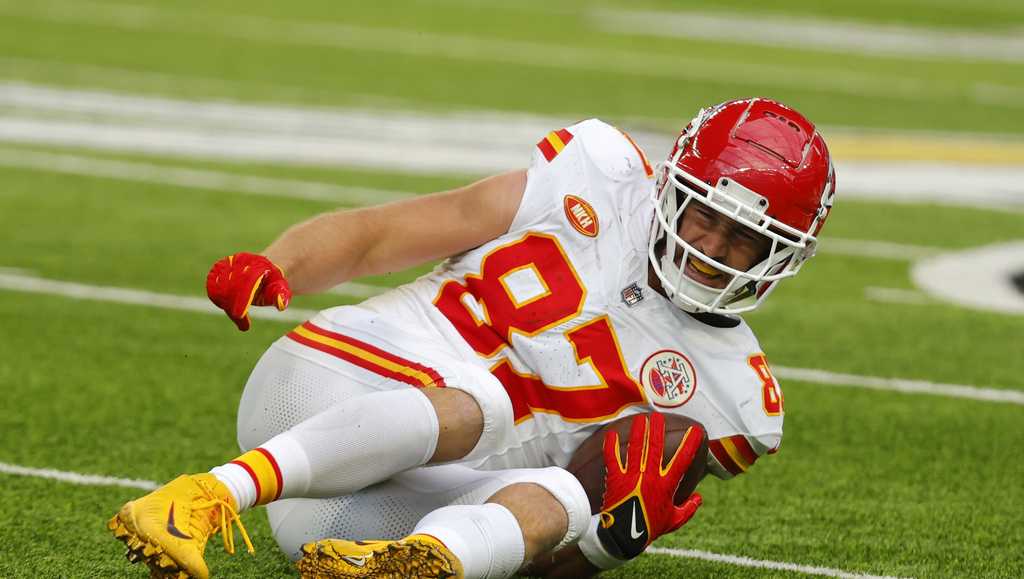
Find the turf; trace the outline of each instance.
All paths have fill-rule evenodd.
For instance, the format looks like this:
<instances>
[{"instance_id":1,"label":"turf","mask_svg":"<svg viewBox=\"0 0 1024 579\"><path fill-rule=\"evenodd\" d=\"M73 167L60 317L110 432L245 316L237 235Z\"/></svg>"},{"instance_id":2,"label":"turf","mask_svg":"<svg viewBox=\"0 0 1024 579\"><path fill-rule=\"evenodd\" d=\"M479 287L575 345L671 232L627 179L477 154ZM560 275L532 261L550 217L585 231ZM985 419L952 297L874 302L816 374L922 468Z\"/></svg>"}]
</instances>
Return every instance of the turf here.
<instances>
[{"instance_id":1,"label":"turf","mask_svg":"<svg viewBox=\"0 0 1024 579\"><path fill-rule=\"evenodd\" d=\"M676 39L614 35L593 28L581 3L557 10L489 7L485 11L468 3L448 2L440 10L428 3L411 2L394 11L355 2L341 10L336 3L257 4L245 19L231 11L230 2L170 8L160 2L140 3L141 9L106 3L84 4L59 0L41 7L8 3L0 4L0 51L10 59L0 63L7 76L67 84L135 86L137 91L215 96L254 100L267 96L311 104L344 104L416 100L418 106L446 109L477 108L555 113L572 117L600 116L615 119L650 116L674 128L700 106L740 95L763 94L789 101L823 124L1016 133L1024 126L1020 98L1024 85L1024 64L981 61L936 61L842 55L718 42L687 40L683 51ZM124 77L132 72L150 75L133 83ZM1001 13L994 11L985 20L993 24Z\"/></svg>"},{"instance_id":2,"label":"turf","mask_svg":"<svg viewBox=\"0 0 1024 579\"><path fill-rule=\"evenodd\" d=\"M234 2L22 3L0 0L0 80L193 98L406 110L501 110L568 116L606 116L628 127L671 129L702 104L754 92L786 98L824 125L1024 135L1023 66L1018 64L842 56L813 51L753 48L738 42L679 41L601 32L588 19L589 2L478 3L460 0L391 3L251 2L242 13ZM1024 433L1021 406L786 382L786 433L780 454L762 459L748 476L701 484L706 504L691 525L658 545L868 573L910 577L1018 577L1023 575L1024 466L1016 459ZM154 481L208 468L235 456L234 413L246 376L262 351L291 325L258 319L250 333L240 334L221 316L5 291L0 306L3 354L0 364L0 462ZM0 266L52 279L200 297L207 267L230 251L261 249L288 225L339 205L0 167ZM901 305L869 301L865 287L912 288L909 260L856 257L824 251L749 319L773 365L1024 390L1020 317L984 313L947 304ZM144 577L145 570L127 565L103 525L119 506L142 492L0 474L0 577ZM952 251L1024 238L1021 214L920 204L890 204L840 199L823 238L883 241ZM917 0L859 3L794 1L761 3L759 13L835 18L872 23L1003 32L1024 25L1024 10L1011 2L942 3L943 10L923 9ZM350 167L287 167L74 150L74 154L423 193L461 184L465 175L405 175ZM296 577L277 550L261 509L245 516L258 556L223 554L216 538L208 549L215 577ZM642 557L609 577L795 577L803 574L658 555ZM236 27L242 16L280 23L280 32L300 24L335 25L336 39L275 40L256 20ZM602 2L601 6L747 10L745 2ZM316 309L351 300L335 295L298 298L293 307ZM425 271L430 265L368 281L395 286ZM993 103L978 97L994 85L1006 98Z\"/></svg>"}]
</instances>

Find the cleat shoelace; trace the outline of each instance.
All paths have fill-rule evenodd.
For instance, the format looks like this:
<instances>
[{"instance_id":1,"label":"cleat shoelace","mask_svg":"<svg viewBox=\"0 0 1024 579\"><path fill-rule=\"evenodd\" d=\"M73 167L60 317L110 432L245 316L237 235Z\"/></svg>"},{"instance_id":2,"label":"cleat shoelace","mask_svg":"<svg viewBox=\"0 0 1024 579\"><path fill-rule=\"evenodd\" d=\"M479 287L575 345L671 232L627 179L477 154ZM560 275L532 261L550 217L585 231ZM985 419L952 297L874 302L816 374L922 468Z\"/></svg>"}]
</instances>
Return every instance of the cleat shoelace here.
<instances>
[{"instance_id":1,"label":"cleat shoelace","mask_svg":"<svg viewBox=\"0 0 1024 579\"><path fill-rule=\"evenodd\" d=\"M238 514L228 501L218 498L203 485L200 485L207 495L207 499L194 505L197 511L216 507L219 518L218 527L221 533L225 550L230 554L235 554L234 534L232 524L237 524L239 530L248 552L253 555L255 550L250 538Z\"/></svg>"}]
</instances>

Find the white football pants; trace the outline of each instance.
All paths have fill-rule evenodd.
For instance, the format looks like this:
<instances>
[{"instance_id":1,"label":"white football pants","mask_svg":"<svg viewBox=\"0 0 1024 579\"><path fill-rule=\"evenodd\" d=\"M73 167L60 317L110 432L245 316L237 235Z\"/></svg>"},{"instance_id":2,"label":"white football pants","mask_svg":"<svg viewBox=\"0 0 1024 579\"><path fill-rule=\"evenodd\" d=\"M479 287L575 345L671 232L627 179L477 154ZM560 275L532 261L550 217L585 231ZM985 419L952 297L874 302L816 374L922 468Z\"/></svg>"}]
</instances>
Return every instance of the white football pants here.
<instances>
[{"instance_id":1,"label":"white football pants","mask_svg":"<svg viewBox=\"0 0 1024 579\"><path fill-rule=\"evenodd\" d=\"M469 461L501 453L518 446L510 402L498 380L481 366L465 361L435 336L395 322L376 313L357 307L344 307L333 311L344 310L344 324L333 323L321 315L275 342L261 358L248 381L240 403L238 418L238 443L244 452L352 397L380 391L425 386L440 386L464 390L476 399L484 416L484 431L477 445L464 460ZM282 549L294 559L303 543L326 538L371 539L399 538L410 533L418 521L433 510L450 505L479 505L503 487L517 483L536 483L550 492L564 507L569 516L569 530L561 543L574 542L590 523L589 504L580 484L566 471L556 467L479 471L457 463L411 469L350 495L324 498L292 498L269 504L267 509L273 531Z\"/></svg>"}]
</instances>

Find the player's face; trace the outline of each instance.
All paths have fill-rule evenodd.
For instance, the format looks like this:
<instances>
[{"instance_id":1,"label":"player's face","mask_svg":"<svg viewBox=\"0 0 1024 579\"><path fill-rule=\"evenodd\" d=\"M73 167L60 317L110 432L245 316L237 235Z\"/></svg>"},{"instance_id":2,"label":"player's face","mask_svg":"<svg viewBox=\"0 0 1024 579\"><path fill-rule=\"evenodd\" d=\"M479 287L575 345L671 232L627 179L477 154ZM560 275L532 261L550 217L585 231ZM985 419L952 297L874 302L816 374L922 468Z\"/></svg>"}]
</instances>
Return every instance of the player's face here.
<instances>
[{"instance_id":1,"label":"player's face","mask_svg":"<svg viewBox=\"0 0 1024 579\"><path fill-rule=\"evenodd\" d=\"M730 218L699 202L693 201L685 209L679 228L678 235L685 241L709 257L732 268L742 271L746 271L756 264L762 261L770 248L771 243L768 238L746 227ZM693 280L708 287L719 289L724 288L733 277L716 269L690 256L684 266L684 273ZM682 259L683 250L680 246L677 250L677 260Z\"/></svg>"}]
</instances>

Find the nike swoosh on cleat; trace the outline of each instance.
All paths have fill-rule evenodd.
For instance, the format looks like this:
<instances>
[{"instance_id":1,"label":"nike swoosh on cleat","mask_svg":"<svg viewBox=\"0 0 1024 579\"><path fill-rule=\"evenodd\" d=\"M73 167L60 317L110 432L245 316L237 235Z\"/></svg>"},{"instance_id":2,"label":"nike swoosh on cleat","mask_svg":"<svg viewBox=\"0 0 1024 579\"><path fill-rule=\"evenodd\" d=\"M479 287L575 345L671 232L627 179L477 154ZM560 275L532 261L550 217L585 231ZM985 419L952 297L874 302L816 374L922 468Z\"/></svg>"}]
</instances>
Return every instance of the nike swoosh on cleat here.
<instances>
[{"instance_id":1,"label":"nike swoosh on cleat","mask_svg":"<svg viewBox=\"0 0 1024 579\"><path fill-rule=\"evenodd\" d=\"M362 567L366 565L367 560L367 556L354 557L352 556L341 556L342 560L354 566L358 567Z\"/></svg>"},{"instance_id":2,"label":"nike swoosh on cleat","mask_svg":"<svg viewBox=\"0 0 1024 579\"><path fill-rule=\"evenodd\" d=\"M631 524L630 533L632 539L637 539L644 535L645 531L637 531L636 503L634 502L632 512L632 520Z\"/></svg>"},{"instance_id":3,"label":"nike swoosh on cleat","mask_svg":"<svg viewBox=\"0 0 1024 579\"><path fill-rule=\"evenodd\" d=\"M191 540L193 537L186 534L177 528L175 524L174 513L174 504L173 500L170 506L167 524L167 530L171 535L179 538Z\"/></svg>"}]
</instances>

